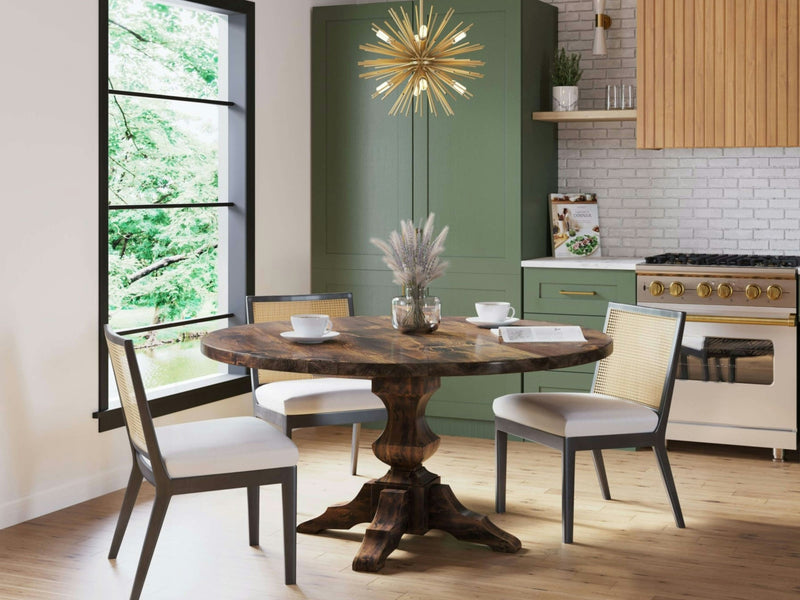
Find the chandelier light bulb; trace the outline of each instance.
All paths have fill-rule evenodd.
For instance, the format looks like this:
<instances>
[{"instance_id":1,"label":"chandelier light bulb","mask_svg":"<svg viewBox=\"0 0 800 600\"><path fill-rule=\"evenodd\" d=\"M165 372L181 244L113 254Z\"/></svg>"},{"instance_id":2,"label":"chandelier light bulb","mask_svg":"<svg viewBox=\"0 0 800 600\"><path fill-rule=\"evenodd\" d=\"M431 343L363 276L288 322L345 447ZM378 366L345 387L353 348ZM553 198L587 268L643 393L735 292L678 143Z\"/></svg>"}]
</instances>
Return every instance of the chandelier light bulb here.
<instances>
[{"instance_id":1,"label":"chandelier light bulb","mask_svg":"<svg viewBox=\"0 0 800 600\"><path fill-rule=\"evenodd\" d=\"M426 39L428 34L428 29L426 25L425 24L421 24L419 28L419 38L422 39Z\"/></svg>"},{"instance_id":2,"label":"chandelier light bulb","mask_svg":"<svg viewBox=\"0 0 800 600\"><path fill-rule=\"evenodd\" d=\"M460 95L464 95L466 91L466 87L458 82L457 81L453 81L451 85L455 91L459 93Z\"/></svg>"},{"instance_id":3,"label":"chandelier light bulb","mask_svg":"<svg viewBox=\"0 0 800 600\"><path fill-rule=\"evenodd\" d=\"M382 30L380 28L376 28L375 31L376 36L384 42L386 43L390 43L392 39L392 38Z\"/></svg>"},{"instance_id":4,"label":"chandelier light bulb","mask_svg":"<svg viewBox=\"0 0 800 600\"><path fill-rule=\"evenodd\" d=\"M453 38L452 42L454 45L461 41L467 37L467 35L465 31L461 31Z\"/></svg>"},{"instance_id":5,"label":"chandelier light bulb","mask_svg":"<svg viewBox=\"0 0 800 600\"><path fill-rule=\"evenodd\" d=\"M376 92L379 94L384 92L388 90L392 87L390 83L387 81L385 81L376 87Z\"/></svg>"}]
</instances>

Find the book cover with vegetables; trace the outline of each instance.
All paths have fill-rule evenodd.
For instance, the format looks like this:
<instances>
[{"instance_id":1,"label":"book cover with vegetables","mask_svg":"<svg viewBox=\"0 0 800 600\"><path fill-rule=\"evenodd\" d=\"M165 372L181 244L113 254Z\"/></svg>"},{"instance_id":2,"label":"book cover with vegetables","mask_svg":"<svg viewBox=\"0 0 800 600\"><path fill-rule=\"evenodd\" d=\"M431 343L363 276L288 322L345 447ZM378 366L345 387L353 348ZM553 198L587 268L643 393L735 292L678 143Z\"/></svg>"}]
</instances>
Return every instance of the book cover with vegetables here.
<instances>
[{"instance_id":1,"label":"book cover with vegetables","mask_svg":"<svg viewBox=\"0 0 800 600\"><path fill-rule=\"evenodd\" d=\"M596 195L592 193L568 194L555 194L550 194L552 239L553 243L553 256L557 258L566 258L597 257L601 256L600 230Z\"/></svg>"}]
</instances>

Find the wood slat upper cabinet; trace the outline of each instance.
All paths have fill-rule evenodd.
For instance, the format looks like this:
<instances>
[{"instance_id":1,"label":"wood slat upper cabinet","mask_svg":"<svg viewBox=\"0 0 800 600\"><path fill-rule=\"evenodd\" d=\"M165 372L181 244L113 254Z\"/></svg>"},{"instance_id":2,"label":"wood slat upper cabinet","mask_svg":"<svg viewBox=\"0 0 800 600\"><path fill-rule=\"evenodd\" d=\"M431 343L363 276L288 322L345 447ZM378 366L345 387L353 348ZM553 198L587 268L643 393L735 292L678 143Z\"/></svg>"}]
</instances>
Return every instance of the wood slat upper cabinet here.
<instances>
[{"instance_id":1,"label":"wood slat upper cabinet","mask_svg":"<svg viewBox=\"0 0 800 600\"><path fill-rule=\"evenodd\" d=\"M637 82L638 94L637 147L642 148L799 146L800 140L800 2L796 0L639 0L637 11Z\"/></svg>"}]
</instances>

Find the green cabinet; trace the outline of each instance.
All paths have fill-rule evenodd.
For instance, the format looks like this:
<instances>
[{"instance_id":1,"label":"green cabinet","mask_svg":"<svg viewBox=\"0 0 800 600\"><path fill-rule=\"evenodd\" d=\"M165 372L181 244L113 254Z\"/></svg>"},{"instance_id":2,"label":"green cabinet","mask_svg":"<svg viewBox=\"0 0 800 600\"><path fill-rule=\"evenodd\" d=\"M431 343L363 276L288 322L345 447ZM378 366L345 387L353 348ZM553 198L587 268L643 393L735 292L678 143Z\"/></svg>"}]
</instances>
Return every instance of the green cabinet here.
<instances>
[{"instance_id":1,"label":"green cabinet","mask_svg":"<svg viewBox=\"0 0 800 600\"><path fill-rule=\"evenodd\" d=\"M608 303L617 302L632 304L636 303L635 272L624 270L599 270L580 268L525 268L524 273L524 315L526 319L563 323L602 330ZM523 388L525 392L589 392L596 363L591 363L552 371L527 373L523 376Z\"/></svg>"},{"instance_id":2,"label":"green cabinet","mask_svg":"<svg viewBox=\"0 0 800 600\"><path fill-rule=\"evenodd\" d=\"M556 44L557 9L540 0L451 0L434 8L441 15L452 6L455 22L473 23L468 40L486 47L473 56L485 61L484 78L464 82L474 97L452 101L455 116L387 116L394 96L383 101L371 98L377 81L359 78L358 61L368 57L357 46L376 41L370 24L390 21L388 9L413 11L412 2L315 7L312 13L312 289L316 292L352 290L357 314L389 314L391 298L399 294L377 248L369 243L371 237L386 238L402 219L422 220L434 211L437 227L450 226L444 257L451 263L445 276L432 284L431 293L441 297L444 315L471 315L478 300L509 300L519 309L522 304L521 260L545 255L548 250L548 193L556 189L556 130L554 124L532 121L531 112L549 107L549 67ZM429 404L428 413L432 426L442 433L492 435L491 398L521 389L520 375L447 379Z\"/></svg>"}]
</instances>

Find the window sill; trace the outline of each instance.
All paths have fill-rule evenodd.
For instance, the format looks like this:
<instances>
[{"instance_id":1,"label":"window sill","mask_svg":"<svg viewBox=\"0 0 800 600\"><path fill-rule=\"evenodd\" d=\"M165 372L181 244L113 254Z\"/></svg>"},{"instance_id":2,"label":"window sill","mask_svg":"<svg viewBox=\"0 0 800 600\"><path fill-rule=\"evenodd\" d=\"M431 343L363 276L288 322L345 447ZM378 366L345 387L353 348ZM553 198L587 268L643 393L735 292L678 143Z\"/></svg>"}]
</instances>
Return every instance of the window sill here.
<instances>
[{"instance_id":1,"label":"window sill","mask_svg":"<svg viewBox=\"0 0 800 600\"><path fill-rule=\"evenodd\" d=\"M148 401L151 413L154 418L243 394L251 391L251 381L249 375L226 375L217 376L210 379L204 378L193 387L185 387L178 391L174 389L157 394L153 394ZM120 406L100 412L93 413L92 417L98 420L98 431L102 432L125 426Z\"/></svg>"}]
</instances>

